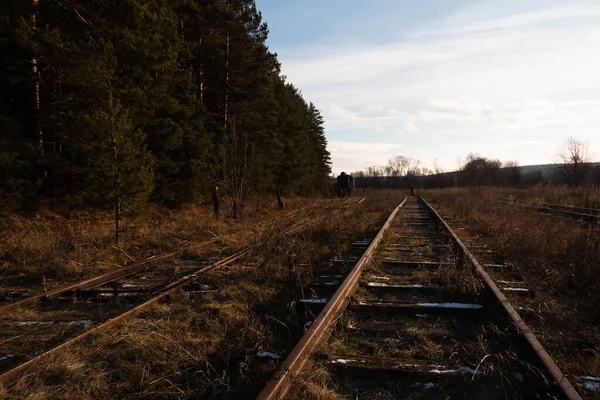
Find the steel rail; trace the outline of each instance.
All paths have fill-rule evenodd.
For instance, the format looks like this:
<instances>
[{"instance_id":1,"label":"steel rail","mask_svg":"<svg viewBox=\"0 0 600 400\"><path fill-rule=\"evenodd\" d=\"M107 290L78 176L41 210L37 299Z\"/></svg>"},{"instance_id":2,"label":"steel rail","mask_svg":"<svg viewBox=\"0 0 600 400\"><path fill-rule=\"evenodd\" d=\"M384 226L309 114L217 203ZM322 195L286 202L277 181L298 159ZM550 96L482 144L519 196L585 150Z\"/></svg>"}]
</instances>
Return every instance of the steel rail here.
<instances>
[{"instance_id":1,"label":"steel rail","mask_svg":"<svg viewBox=\"0 0 600 400\"><path fill-rule=\"evenodd\" d=\"M227 265L247 254L252 249L245 249L213 264L212 265L185 277L171 284L168 288L164 288L151 298L127 311L92 328L72 338L57 346L52 348L17 366L1 374L0 375L0 384L5 385L19 376L23 371L53 354L100 331L125 320L135 315L141 311L167 297L185 284L190 283L198 279L204 273L219 267Z\"/></svg>"},{"instance_id":2,"label":"steel rail","mask_svg":"<svg viewBox=\"0 0 600 400\"><path fill-rule=\"evenodd\" d=\"M585 219L589 221L595 221L600 222L600 210L597 209L576 207L554 204L529 202L522 200L501 200L502 202L512 204L517 204L527 208L531 208L552 213L563 214L575 218Z\"/></svg>"},{"instance_id":3,"label":"steel rail","mask_svg":"<svg viewBox=\"0 0 600 400\"><path fill-rule=\"evenodd\" d=\"M302 371L307 364L311 353L317 346L328 338L331 332L330 327L342 314L349 303L350 297L358 285L361 274L364 268L371 260L384 235L399 211L406 201L406 197L392 212L362 256L357 262L349 274L330 300L311 325L307 331L284 361L272 378L258 395L257 399L263 400L270 399L280 399L286 394L290 387L292 378Z\"/></svg>"},{"instance_id":4,"label":"steel rail","mask_svg":"<svg viewBox=\"0 0 600 400\"><path fill-rule=\"evenodd\" d=\"M141 272L162 262L170 260L181 254L182 252L212 244L222 240L222 238L217 238L205 241L171 252L151 257L147 259L125 267L70 284L36 295L27 297L23 299L14 301L0 305L0 315L26 307L34 305L39 302L45 300L54 299L64 293L77 290L90 290L103 285L126 278ZM303 208L291 211L285 214L284 218L288 218L308 208L308 205ZM274 221L275 217L258 223L259 226Z\"/></svg>"},{"instance_id":5,"label":"steel rail","mask_svg":"<svg viewBox=\"0 0 600 400\"><path fill-rule=\"evenodd\" d=\"M581 398L568 380L565 375L546 351L536 337L504 295L489 275L460 239L453 231L443 218L439 215L435 209L420 196L420 199L437 221L453 239L463 253L468 259L486 285L492 292L510 318L524 337L548 373L559 387L565 397L570 400L581 400Z\"/></svg>"},{"instance_id":6,"label":"steel rail","mask_svg":"<svg viewBox=\"0 0 600 400\"><path fill-rule=\"evenodd\" d=\"M86 290L134 275L160 263L174 258L183 252L183 249L149 258L145 260L123 268L71 284L66 285L44 293L32 296L0 306L0 314L20 309L25 307L34 305L40 301L51 299L55 298L66 292L77 290ZM202 242L186 248L186 250L207 245L217 242L220 239L213 239L208 241Z\"/></svg>"},{"instance_id":7,"label":"steel rail","mask_svg":"<svg viewBox=\"0 0 600 400\"><path fill-rule=\"evenodd\" d=\"M14 367L0 374L0 385L5 385L15 379L24 371L35 364L65 348L107 328L117 324L135 315L146 308L166 298L184 285L191 283L199 279L204 274L217 268L225 266L241 258L262 245L262 241L233 254L191 274L185 276L163 287L152 293L153 297L135 306L129 310L110 319L78 335L71 338L57 346L53 347ZM306 225L308 221L316 221L324 218L325 216L312 219L308 217L298 222L280 234L283 235L294 233L300 228ZM341 204L352 203L352 201L346 201ZM171 256L171 253L160 257Z\"/></svg>"}]
</instances>

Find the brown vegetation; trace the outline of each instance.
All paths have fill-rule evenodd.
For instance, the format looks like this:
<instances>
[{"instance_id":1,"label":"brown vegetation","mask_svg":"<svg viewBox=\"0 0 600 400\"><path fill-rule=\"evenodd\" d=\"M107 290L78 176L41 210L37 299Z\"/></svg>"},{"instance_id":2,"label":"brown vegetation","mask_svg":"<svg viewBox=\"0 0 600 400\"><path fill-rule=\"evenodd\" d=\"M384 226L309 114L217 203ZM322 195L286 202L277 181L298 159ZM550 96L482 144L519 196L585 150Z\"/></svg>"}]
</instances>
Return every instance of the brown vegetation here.
<instances>
[{"instance_id":1,"label":"brown vegetation","mask_svg":"<svg viewBox=\"0 0 600 400\"><path fill-rule=\"evenodd\" d=\"M303 332L303 323L294 311L295 299L301 296L313 274L321 274L333 268L329 260L342 254L352 241L365 236L375 229L379 218L397 202L397 195L379 197L333 212L344 200L337 200L330 209L302 213L302 219L322 217L291 235L277 235L285 228L281 225L271 227L255 236L265 244L257 252L229 267L212 272L201 282L218 291L208 294L181 293L112 329L89 338L57 354L50 360L33 368L13 385L3 389L4 398L53 398L64 399L87 398L162 398L185 397L218 398L252 398L276 368L278 361L257 357L257 352L268 351L285 356Z\"/></svg>"},{"instance_id":2,"label":"brown vegetation","mask_svg":"<svg viewBox=\"0 0 600 400\"><path fill-rule=\"evenodd\" d=\"M432 191L423 194L441 212L451 217L451 226L466 226L471 237L478 239L478 244L495 251L496 262L514 265L524 277L528 287L536 292L536 298L521 299L511 298L516 304L536 311L522 316L558 363L568 375L600 375L600 356L597 352L600 341L600 308L600 228L596 223L588 224L552 215L544 215L532 209L526 209L498 201L507 197L525 199L532 201L581 206L583 201L597 201L597 188L581 188L577 190L568 190L564 188L537 187L528 190L483 188L475 189L452 189Z\"/></svg>"}]
</instances>

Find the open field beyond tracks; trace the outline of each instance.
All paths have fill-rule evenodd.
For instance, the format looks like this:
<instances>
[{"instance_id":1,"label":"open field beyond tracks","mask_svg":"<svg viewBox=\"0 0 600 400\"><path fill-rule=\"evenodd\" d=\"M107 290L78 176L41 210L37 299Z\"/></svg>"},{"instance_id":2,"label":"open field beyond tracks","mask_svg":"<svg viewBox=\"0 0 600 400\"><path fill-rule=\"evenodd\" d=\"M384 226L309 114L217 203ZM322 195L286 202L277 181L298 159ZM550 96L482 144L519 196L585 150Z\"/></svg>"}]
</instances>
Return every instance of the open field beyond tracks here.
<instances>
[{"instance_id":1,"label":"open field beyond tracks","mask_svg":"<svg viewBox=\"0 0 600 400\"><path fill-rule=\"evenodd\" d=\"M589 377L600 377L600 310L599 224L522 206L523 201L592 208L589 192L586 205L564 192L553 198L546 192L488 189L423 191L423 201L400 191L374 191L344 199L287 200L285 211L257 198L244 220L216 219L206 206L179 211L155 213L128 223L120 248L112 245L111 221L98 217L63 218L46 212L33 218L7 216L2 226L0 280L4 311L0 317L0 374L42 353L42 358L2 381L0 399L159 398L265 398L270 384L285 376L287 398L452 399L599 398ZM531 348L531 341L517 321L521 318L558 368L554 372ZM76 283L106 273L121 273L96 285ZM495 288L520 317L511 319L491 287ZM297 354L306 356L301 369L286 368ZM131 315L97 330L123 313ZM57 350L51 350L71 337L76 339ZM571 383L580 394L568 397ZM318 333L314 348L306 345Z\"/></svg>"}]
</instances>

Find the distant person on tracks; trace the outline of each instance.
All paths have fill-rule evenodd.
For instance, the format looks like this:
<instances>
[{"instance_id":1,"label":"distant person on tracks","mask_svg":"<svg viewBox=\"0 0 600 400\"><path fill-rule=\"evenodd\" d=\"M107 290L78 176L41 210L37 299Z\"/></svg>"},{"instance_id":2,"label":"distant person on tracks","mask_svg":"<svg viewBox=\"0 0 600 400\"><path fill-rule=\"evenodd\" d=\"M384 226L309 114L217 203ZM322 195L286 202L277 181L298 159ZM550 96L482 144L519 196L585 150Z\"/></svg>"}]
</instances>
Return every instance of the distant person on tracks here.
<instances>
[{"instance_id":1,"label":"distant person on tracks","mask_svg":"<svg viewBox=\"0 0 600 400\"><path fill-rule=\"evenodd\" d=\"M337 182L338 196L340 197L344 197L351 194L351 187L353 184L353 180L351 176L346 174L347 173L343 172L337 177Z\"/></svg>"},{"instance_id":2,"label":"distant person on tracks","mask_svg":"<svg viewBox=\"0 0 600 400\"><path fill-rule=\"evenodd\" d=\"M414 189L415 189L414 185L411 185L410 188L410 194L414 196Z\"/></svg>"}]
</instances>

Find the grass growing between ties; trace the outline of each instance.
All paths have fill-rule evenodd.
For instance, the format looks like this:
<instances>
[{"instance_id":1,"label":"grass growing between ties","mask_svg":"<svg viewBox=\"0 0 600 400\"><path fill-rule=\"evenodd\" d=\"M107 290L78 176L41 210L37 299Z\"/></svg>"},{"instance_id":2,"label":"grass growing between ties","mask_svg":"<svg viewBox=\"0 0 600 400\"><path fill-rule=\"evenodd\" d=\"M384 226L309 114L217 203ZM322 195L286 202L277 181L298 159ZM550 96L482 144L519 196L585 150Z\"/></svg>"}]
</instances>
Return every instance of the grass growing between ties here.
<instances>
[{"instance_id":1,"label":"grass growing between ties","mask_svg":"<svg viewBox=\"0 0 600 400\"><path fill-rule=\"evenodd\" d=\"M295 311L296 300L308 291L308 285L315 276L328 273L335 267L330 261L346 252L353 241L375 233L381 218L399 202L397 195L368 198L362 205L355 205L334 212L343 202L335 199L330 209L305 212L306 226L289 235L280 235L285 226L268 227L257 237L265 244L251 255L205 276L198 283L208 286L186 288L167 300L146 310L137 316L108 331L95 335L57 354L49 360L32 368L18 380L4 389L3 396L8 399L28 398L79 399L121 398L125 399L152 398L192 398L223 399L254 398L280 363L280 359L258 356L266 352L284 358L304 332L304 321Z\"/></svg>"},{"instance_id":2,"label":"grass growing between ties","mask_svg":"<svg viewBox=\"0 0 600 400\"><path fill-rule=\"evenodd\" d=\"M523 310L529 310L521 315L563 371L570 376L600 376L600 307L600 226L551 215L544 215L531 209L525 209L496 201L502 198L526 198L531 201L583 206L582 198L593 199L594 190L588 189L584 198L580 190L541 187L527 191L512 189L455 189L427 192L424 197L434 203L440 212L452 218L450 225L468 227L465 236L494 251L494 262L514 265L516 270L524 277L525 286L536 291L535 299L506 294L510 301ZM583 398L598 398L598 394L578 388ZM498 271L489 270L490 274L497 280L504 279Z\"/></svg>"},{"instance_id":3,"label":"grass growing between ties","mask_svg":"<svg viewBox=\"0 0 600 400\"><path fill-rule=\"evenodd\" d=\"M48 212L40 212L33 216L8 215L0 220L0 292L21 289L32 295L56 288L64 284L117 269L152 256L188 248L193 244L220 237L222 244L234 247L243 247L264 228L265 223L306 206L309 202L299 199L286 200L287 208L284 214L277 209L275 202L267 203L267 199L257 198L249 203L246 219L239 221L226 217L216 220L210 207L193 205L183 210L152 209L148 215L124 221L119 248L114 244L114 223L109 214L95 214L59 215ZM203 249L189 250L195 253Z\"/></svg>"}]
</instances>

